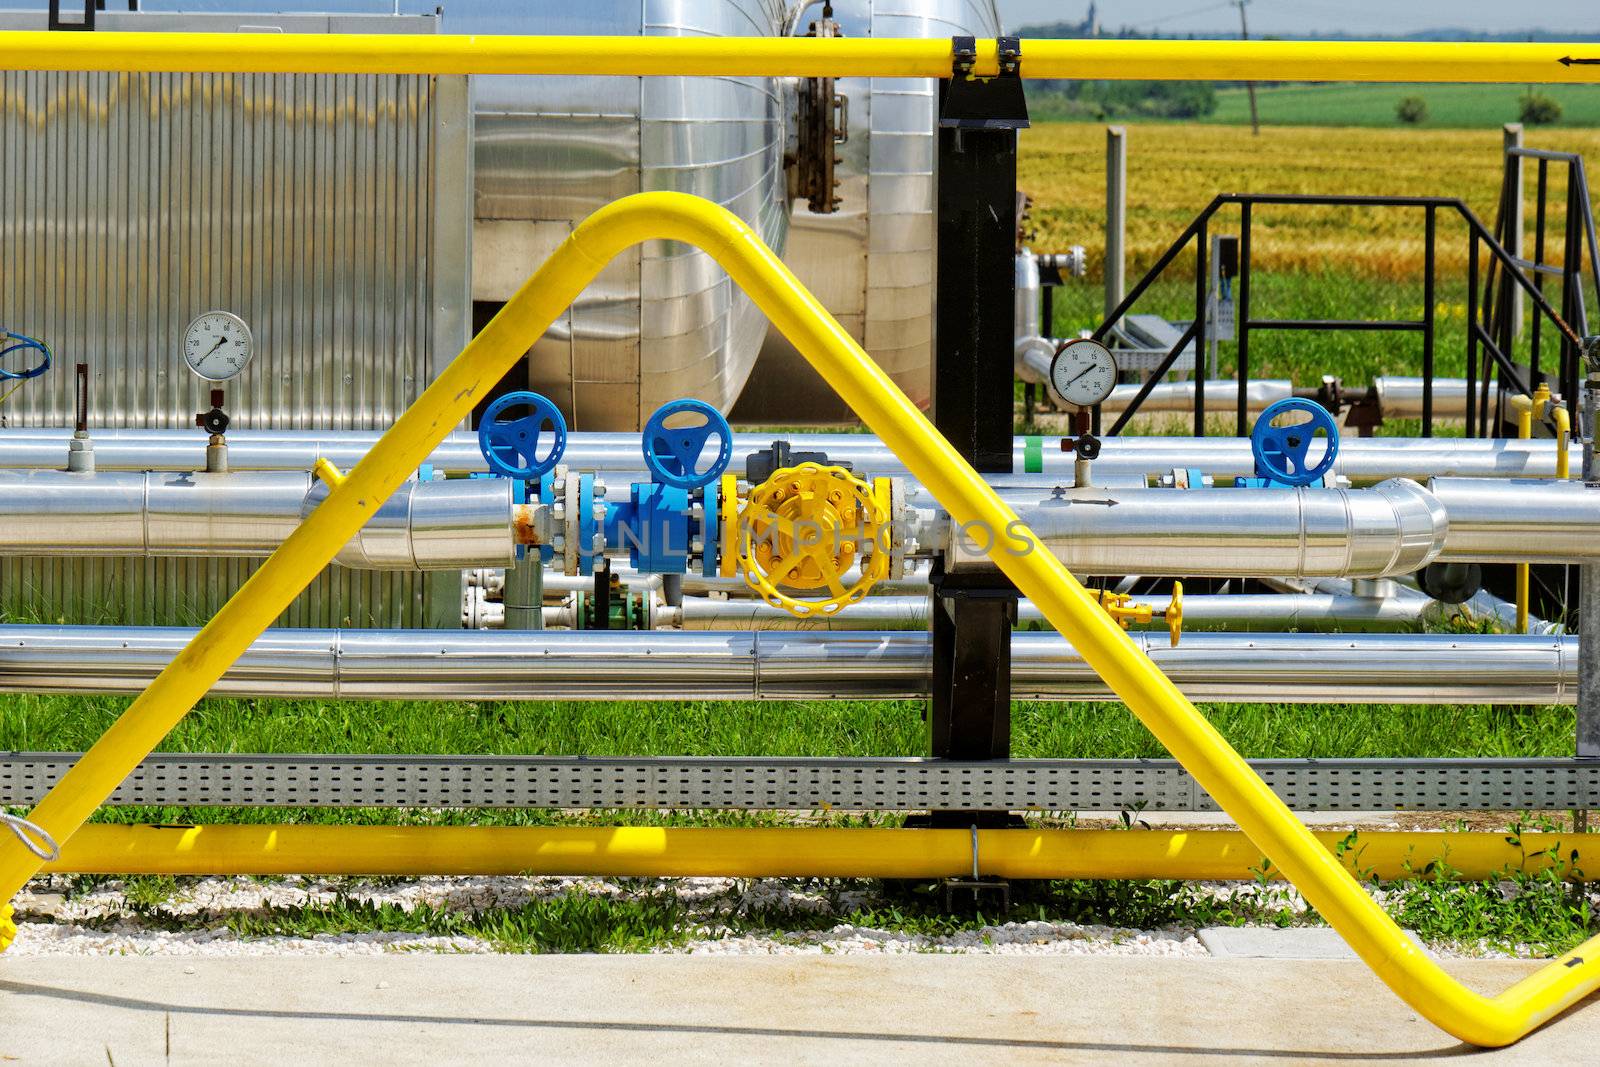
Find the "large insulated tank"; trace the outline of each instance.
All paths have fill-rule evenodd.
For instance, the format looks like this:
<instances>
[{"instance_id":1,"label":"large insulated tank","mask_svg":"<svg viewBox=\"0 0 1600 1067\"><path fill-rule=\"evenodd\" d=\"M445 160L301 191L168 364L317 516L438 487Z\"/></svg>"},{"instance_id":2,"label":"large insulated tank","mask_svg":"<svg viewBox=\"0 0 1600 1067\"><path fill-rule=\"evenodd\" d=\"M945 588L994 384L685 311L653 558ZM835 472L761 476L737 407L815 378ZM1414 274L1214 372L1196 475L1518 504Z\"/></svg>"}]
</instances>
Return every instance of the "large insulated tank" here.
<instances>
[{"instance_id":1,"label":"large insulated tank","mask_svg":"<svg viewBox=\"0 0 1600 1067\"><path fill-rule=\"evenodd\" d=\"M639 191L686 191L718 202L749 222L773 249L782 253L789 223L785 146L792 89L778 78L473 77L475 127L472 280L474 316L480 327L584 217L608 203ZM666 400L693 395L728 410L745 384L768 329L765 318L706 254L673 242L653 242L621 254L535 347L508 387L536 389L558 402L575 430L635 430ZM400 0L395 13L439 15L439 33L454 34L747 37L784 36L801 0L532 0ZM146 0L145 9L248 13L389 10L373 0Z\"/></svg>"},{"instance_id":2,"label":"large insulated tank","mask_svg":"<svg viewBox=\"0 0 1600 1067\"><path fill-rule=\"evenodd\" d=\"M781 254L790 220L784 158L787 121L784 84L768 78L570 78L501 76L474 78L476 134L472 293L480 322L511 294L582 218L611 201L639 191L680 190L719 202L750 223ZM534 349L527 362L527 385L555 399L578 430L634 430L666 400L691 395L728 409L744 386L767 331L766 318L707 255L679 243L653 242L621 254ZM442 32L637 36L779 36L792 19L786 0L586 0L582 3L507 4L502 0L450 0L443 6Z\"/></svg>"},{"instance_id":3,"label":"large insulated tank","mask_svg":"<svg viewBox=\"0 0 1600 1067\"><path fill-rule=\"evenodd\" d=\"M848 97L848 141L839 149L840 210L833 214L811 214L797 203L783 258L797 275L912 399L924 407L930 402L934 286L934 123L938 85L933 79L850 78L837 81L836 90ZM831 389L775 330L771 332L733 416L742 422L791 425L797 422L854 420ZM832 8L846 38L907 38L996 37L1002 30L995 0L836 0ZM797 10L789 32L804 36L822 8L818 2Z\"/></svg>"}]
</instances>

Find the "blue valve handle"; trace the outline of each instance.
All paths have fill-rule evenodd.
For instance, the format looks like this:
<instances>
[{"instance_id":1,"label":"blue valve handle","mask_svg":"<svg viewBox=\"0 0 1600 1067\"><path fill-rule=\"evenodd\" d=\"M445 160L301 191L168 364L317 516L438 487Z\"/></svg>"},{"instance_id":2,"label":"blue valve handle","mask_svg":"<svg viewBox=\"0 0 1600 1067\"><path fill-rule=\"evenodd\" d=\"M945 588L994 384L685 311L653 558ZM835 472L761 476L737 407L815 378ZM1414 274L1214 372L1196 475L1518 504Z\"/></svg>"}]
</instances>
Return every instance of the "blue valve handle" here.
<instances>
[{"instance_id":1,"label":"blue valve handle","mask_svg":"<svg viewBox=\"0 0 1600 1067\"><path fill-rule=\"evenodd\" d=\"M1273 403L1258 417L1250 436L1257 476L1294 486L1308 486L1322 479L1333 467L1339 448L1338 425L1333 415L1319 403L1303 398L1291 397ZM1320 430L1326 438L1326 448L1321 460L1311 466L1308 458L1310 449ZM1295 412L1310 414L1309 420L1286 426L1273 426L1274 419Z\"/></svg>"},{"instance_id":2,"label":"blue valve handle","mask_svg":"<svg viewBox=\"0 0 1600 1067\"><path fill-rule=\"evenodd\" d=\"M727 421L716 408L702 401L685 398L664 403L650 418L643 431L643 455L647 467L656 481L669 486L687 490L707 485L719 477L729 464L732 456L732 431ZM715 459L703 470L697 468L709 440L714 434L719 438L719 448ZM701 416L701 422L689 426L668 428L665 421L684 412Z\"/></svg>"},{"instance_id":3,"label":"blue valve handle","mask_svg":"<svg viewBox=\"0 0 1600 1067\"><path fill-rule=\"evenodd\" d=\"M504 395L494 401L483 414L478 431L480 449L492 472L503 476L523 480L536 480L555 468L565 451L567 440L567 427L560 411L552 401L535 392L519 391ZM508 410L521 405L531 409L530 414L501 422L500 416ZM549 440L549 452L543 459L539 458L541 442Z\"/></svg>"}]
</instances>

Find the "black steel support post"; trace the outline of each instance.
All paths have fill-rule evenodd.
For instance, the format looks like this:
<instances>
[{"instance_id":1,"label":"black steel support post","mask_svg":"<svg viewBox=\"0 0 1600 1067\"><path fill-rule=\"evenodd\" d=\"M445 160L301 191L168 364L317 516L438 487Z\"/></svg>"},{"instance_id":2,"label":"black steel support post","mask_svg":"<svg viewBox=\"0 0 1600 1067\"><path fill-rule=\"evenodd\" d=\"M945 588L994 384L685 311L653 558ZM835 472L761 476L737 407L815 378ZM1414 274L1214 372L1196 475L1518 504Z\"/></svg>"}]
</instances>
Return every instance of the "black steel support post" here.
<instances>
[{"instance_id":1,"label":"black steel support post","mask_svg":"<svg viewBox=\"0 0 1600 1067\"><path fill-rule=\"evenodd\" d=\"M937 428L980 473L1011 472L1014 413L1014 260L1017 238L1016 156L1017 130L1027 125L1016 38L1000 38L1001 74L993 78L971 78L976 53L974 38L954 38L952 76L941 85L936 174L936 297L932 417ZM988 566L949 573L941 566L934 574L932 624L933 685L928 716L932 756L963 760L1004 759L1010 755L1010 638L1016 615L1017 592L997 570ZM936 826L994 825L1005 813L937 812L930 821ZM971 541L983 546L985 531L971 531Z\"/></svg>"},{"instance_id":2,"label":"black steel support post","mask_svg":"<svg viewBox=\"0 0 1600 1067\"><path fill-rule=\"evenodd\" d=\"M1425 207L1425 243L1422 357L1423 388L1422 399L1422 437L1431 437L1433 433L1436 303L1436 256L1437 218L1436 205L1431 203Z\"/></svg>"},{"instance_id":3,"label":"black steel support post","mask_svg":"<svg viewBox=\"0 0 1600 1067\"><path fill-rule=\"evenodd\" d=\"M1017 130L1027 126L1026 107L1016 61L1016 38L1001 38L1002 48L1011 47L1010 71L992 79L967 77L975 48L973 38L955 38L954 75L941 84L936 175L936 301L932 415L937 429L981 472L1010 472L1012 459L1014 357L1014 261L1017 237L1016 171Z\"/></svg>"}]
</instances>

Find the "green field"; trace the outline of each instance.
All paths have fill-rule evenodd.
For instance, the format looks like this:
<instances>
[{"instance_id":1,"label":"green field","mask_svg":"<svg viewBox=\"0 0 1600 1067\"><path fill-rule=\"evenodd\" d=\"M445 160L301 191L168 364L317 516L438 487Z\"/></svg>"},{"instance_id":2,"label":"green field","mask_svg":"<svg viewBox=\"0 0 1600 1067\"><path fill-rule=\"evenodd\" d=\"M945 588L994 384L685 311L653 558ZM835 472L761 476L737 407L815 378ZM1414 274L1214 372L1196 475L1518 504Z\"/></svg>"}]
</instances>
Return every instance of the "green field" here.
<instances>
[{"instance_id":1,"label":"green field","mask_svg":"<svg viewBox=\"0 0 1600 1067\"><path fill-rule=\"evenodd\" d=\"M1395 110L1398 100L1417 95L1426 102L1429 114L1421 128L1482 128L1518 121L1519 99L1528 89L1522 85L1436 84L1315 84L1262 86L1257 88L1258 108L1262 125L1300 126L1400 127ZM1536 91L1557 100L1564 112L1556 127L1600 127L1600 86L1548 85L1535 87ZM1214 114L1198 121L1228 125L1249 124L1250 118L1247 91L1242 88L1225 88L1217 91L1218 106Z\"/></svg>"}]
</instances>

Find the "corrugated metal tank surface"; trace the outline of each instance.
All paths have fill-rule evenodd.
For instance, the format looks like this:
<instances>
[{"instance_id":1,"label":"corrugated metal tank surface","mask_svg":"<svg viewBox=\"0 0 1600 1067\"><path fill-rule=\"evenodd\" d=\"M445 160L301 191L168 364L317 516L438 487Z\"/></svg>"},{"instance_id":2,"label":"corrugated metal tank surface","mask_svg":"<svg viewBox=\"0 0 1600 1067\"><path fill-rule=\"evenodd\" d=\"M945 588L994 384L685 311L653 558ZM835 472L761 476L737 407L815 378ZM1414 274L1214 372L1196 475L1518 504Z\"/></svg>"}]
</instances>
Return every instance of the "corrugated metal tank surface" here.
<instances>
[{"instance_id":1,"label":"corrugated metal tank surface","mask_svg":"<svg viewBox=\"0 0 1600 1067\"><path fill-rule=\"evenodd\" d=\"M253 326L257 356L227 387L227 409L240 428L382 428L430 382L436 358L460 351L470 326L467 287L468 101L466 79L393 76L164 75L0 72L0 318L5 326L48 339L58 355L55 370L9 397L0 416L6 425L72 425L74 362L90 365L90 427L192 427L210 389L182 364L179 340L190 317L211 307L235 311ZM177 623L208 618L253 569L249 560L22 560L0 562L0 613L79 622ZM279 621L285 625L428 625L459 618L459 590L422 576L331 569ZM298 31L433 32L433 19L273 18L273 22ZM238 28L239 18L101 14L100 29ZM7 28L44 28L35 15L4 17ZM205 434L195 428L195 464L204 465Z\"/></svg>"},{"instance_id":2,"label":"corrugated metal tank surface","mask_svg":"<svg viewBox=\"0 0 1600 1067\"><path fill-rule=\"evenodd\" d=\"M930 79L849 78L835 84L849 99L849 140L839 151L841 211L828 215L813 214L797 203L784 258L798 276L913 400L924 407L930 402L934 263L934 121L938 84ZM906 38L995 37L1002 31L994 0L835 0L834 12L846 37ZM734 413L738 418L758 422L853 418L834 394L775 330L769 335L747 389ZM791 31L802 35L821 11L818 4L801 11Z\"/></svg>"},{"instance_id":3,"label":"corrugated metal tank surface","mask_svg":"<svg viewBox=\"0 0 1600 1067\"><path fill-rule=\"evenodd\" d=\"M712 199L740 215L776 250L783 250L789 217L784 155L787 114L781 84L765 78L576 78L488 77L475 80L476 178L473 290L477 301L503 302L582 218L607 203L637 191L679 190ZM529 361L530 386L556 399L579 430L636 430L657 406L680 396L696 396L728 409L746 381L766 333L767 321L707 255L685 246L657 241L620 255L536 347ZM781 36L787 23L783 0L589 0L580 4L509 5L500 0L456 0L444 6L442 32L683 36Z\"/></svg>"}]
</instances>

